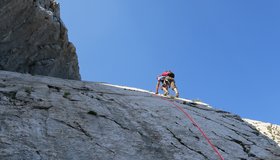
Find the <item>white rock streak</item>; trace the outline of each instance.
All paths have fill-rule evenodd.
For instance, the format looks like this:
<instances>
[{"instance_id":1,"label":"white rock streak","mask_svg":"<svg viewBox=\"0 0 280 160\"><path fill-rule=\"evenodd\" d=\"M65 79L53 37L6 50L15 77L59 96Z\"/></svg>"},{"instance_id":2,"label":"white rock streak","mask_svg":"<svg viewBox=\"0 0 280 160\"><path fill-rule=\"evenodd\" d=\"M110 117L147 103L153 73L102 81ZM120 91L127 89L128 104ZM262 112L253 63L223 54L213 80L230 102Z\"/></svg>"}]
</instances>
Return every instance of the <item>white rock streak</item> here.
<instances>
[{"instance_id":1,"label":"white rock streak","mask_svg":"<svg viewBox=\"0 0 280 160\"><path fill-rule=\"evenodd\" d=\"M257 131L258 130L265 135L271 139L278 143L279 147L280 145L280 126L278 125L273 124L259 121L247 119L243 119L247 122L251 124L256 127Z\"/></svg>"}]
</instances>

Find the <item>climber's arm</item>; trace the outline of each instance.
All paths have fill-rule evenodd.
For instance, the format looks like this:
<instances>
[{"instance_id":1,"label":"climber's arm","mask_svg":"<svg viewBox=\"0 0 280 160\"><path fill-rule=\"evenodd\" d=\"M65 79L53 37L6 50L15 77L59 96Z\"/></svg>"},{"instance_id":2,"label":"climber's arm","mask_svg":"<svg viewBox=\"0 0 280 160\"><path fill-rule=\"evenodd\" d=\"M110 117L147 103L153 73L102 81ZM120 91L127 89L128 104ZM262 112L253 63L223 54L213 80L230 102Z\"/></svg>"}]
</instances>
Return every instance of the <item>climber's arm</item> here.
<instances>
[{"instance_id":1,"label":"climber's arm","mask_svg":"<svg viewBox=\"0 0 280 160\"><path fill-rule=\"evenodd\" d=\"M160 81L158 81L156 86L156 90L155 94L158 94L158 90L160 85Z\"/></svg>"}]
</instances>

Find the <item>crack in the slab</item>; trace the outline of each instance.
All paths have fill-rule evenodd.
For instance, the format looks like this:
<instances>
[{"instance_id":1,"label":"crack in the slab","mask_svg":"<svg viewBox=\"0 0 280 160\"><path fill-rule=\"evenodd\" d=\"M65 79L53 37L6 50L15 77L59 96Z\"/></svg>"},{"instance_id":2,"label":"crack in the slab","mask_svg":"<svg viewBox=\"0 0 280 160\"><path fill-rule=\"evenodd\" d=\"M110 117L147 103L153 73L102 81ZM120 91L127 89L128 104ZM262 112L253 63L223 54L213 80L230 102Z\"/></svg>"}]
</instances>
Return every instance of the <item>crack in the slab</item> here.
<instances>
[{"instance_id":1,"label":"crack in the slab","mask_svg":"<svg viewBox=\"0 0 280 160\"><path fill-rule=\"evenodd\" d=\"M79 130L83 133L85 133L83 134L90 138L92 139L92 136L89 134L90 133L86 131L78 122L74 121L73 123L77 125L78 130Z\"/></svg>"},{"instance_id":2,"label":"crack in the slab","mask_svg":"<svg viewBox=\"0 0 280 160\"><path fill-rule=\"evenodd\" d=\"M112 150L107 147L103 146L96 142L95 144L100 147L114 154L115 156L116 153Z\"/></svg>"},{"instance_id":3,"label":"crack in the slab","mask_svg":"<svg viewBox=\"0 0 280 160\"><path fill-rule=\"evenodd\" d=\"M201 155L206 159L210 159L200 151L196 150L192 148L191 148L184 143L181 138L177 137L174 132L173 132L168 128L165 129L170 132L174 139L176 139L179 143L187 148L192 151L197 153Z\"/></svg>"},{"instance_id":4,"label":"crack in the slab","mask_svg":"<svg viewBox=\"0 0 280 160\"><path fill-rule=\"evenodd\" d=\"M122 129L126 130L130 130L130 129L124 126L120 123L119 122L104 115L98 115L96 116L104 118L113 122L122 128Z\"/></svg>"},{"instance_id":5,"label":"crack in the slab","mask_svg":"<svg viewBox=\"0 0 280 160\"><path fill-rule=\"evenodd\" d=\"M89 138L92 139L93 137L84 129L82 127L79 123L75 121L73 122L76 126L70 124L64 121L56 119L52 119L63 124L73 129L82 133Z\"/></svg>"},{"instance_id":6,"label":"crack in the slab","mask_svg":"<svg viewBox=\"0 0 280 160\"><path fill-rule=\"evenodd\" d=\"M47 106L44 106L40 105L42 106L38 105L34 105L33 107L32 105L32 109L46 110L47 111L52 108L55 107L51 105Z\"/></svg>"},{"instance_id":7,"label":"crack in the slab","mask_svg":"<svg viewBox=\"0 0 280 160\"><path fill-rule=\"evenodd\" d=\"M260 160L265 160L261 158L254 154L250 152L251 148L251 145L256 145L254 144L245 144L245 143L230 136L228 137L231 138L227 140L229 140L233 142L234 142L242 147L244 152L247 153L248 157L258 158Z\"/></svg>"},{"instance_id":8,"label":"crack in the slab","mask_svg":"<svg viewBox=\"0 0 280 160\"><path fill-rule=\"evenodd\" d=\"M220 121L218 122L214 120L207 118L205 118L222 126L223 126L228 129L234 132L235 134L240 136L250 142L254 145L257 145L255 142L249 139L250 138L249 135L248 135L244 133L239 132L238 130L239 129L235 126L231 124L226 122L222 123ZM224 124L227 124L233 127L237 128L237 129L234 129ZM254 131L247 131L254 134L255 134L255 132L253 132L257 130L253 130ZM232 116L230 117L234 117L236 116ZM195 111L194 111L194 112L198 113Z\"/></svg>"},{"instance_id":9,"label":"crack in the slab","mask_svg":"<svg viewBox=\"0 0 280 160\"><path fill-rule=\"evenodd\" d=\"M280 157L280 153L275 153L272 151L268 149L264 149L277 157Z\"/></svg>"}]
</instances>

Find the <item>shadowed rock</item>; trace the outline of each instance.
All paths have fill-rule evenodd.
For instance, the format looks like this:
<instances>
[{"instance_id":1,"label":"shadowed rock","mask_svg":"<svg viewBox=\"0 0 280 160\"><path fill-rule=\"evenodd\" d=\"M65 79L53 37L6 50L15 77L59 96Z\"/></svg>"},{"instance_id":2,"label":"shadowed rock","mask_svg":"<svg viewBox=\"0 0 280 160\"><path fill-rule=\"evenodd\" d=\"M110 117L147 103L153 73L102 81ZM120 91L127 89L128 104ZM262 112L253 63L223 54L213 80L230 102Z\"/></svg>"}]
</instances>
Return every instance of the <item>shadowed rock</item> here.
<instances>
[{"instance_id":1,"label":"shadowed rock","mask_svg":"<svg viewBox=\"0 0 280 160\"><path fill-rule=\"evenodd\" d=\"M67 30L60 18L59 5L53 0L1 0L0 5L0 70L14 71L24 73L36 74L71 79L80 80L79 70L77 57L74 45L68 41Z\"/></svg>"}]
</instances>

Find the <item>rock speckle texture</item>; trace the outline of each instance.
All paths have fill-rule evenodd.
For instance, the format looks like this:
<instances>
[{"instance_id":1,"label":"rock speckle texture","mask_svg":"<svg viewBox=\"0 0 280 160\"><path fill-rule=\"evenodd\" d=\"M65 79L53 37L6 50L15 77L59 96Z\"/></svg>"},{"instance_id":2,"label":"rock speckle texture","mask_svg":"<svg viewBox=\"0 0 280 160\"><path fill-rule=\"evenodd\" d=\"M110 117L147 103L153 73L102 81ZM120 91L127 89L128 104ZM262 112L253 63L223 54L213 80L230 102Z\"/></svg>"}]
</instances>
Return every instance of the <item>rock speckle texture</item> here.
<instances>
[{"instance_id":1,"label":"rock speckle texture","mask_svg":"<svg viewBox=\"0 0 280 160\"><path fill-rule=\"evenodd\" d=\"M60 18L59 5L53 0L0 0L0 20L1 18L0 27L0 70L14 71L24 73L36 74L71 79L80 80L79 70L77 57L74 45L68 41L67 29Z\"/></svg>"},{"instance_id":2,"label":"rock speckle texture","mask_svg":"<svg viewBox=\"0 0 280 160\"><path fill-rule=\"evenodd\" d=\"M215 153L195 126L187 119L185 115L168 102L147 92L134 91L129 89L115 87L101 83L86 82L39 76L34 76L12 72L0 71L0 160L36 159L85 160L159 160L215 160L219 159ZM183 102L179 100L172 100L190 114L205 132L222 155L227 160L280 160L280 149L276 143L262 134L249 124L236 115L202 105L197 105Z\"/></svg>"}]
</instances>

